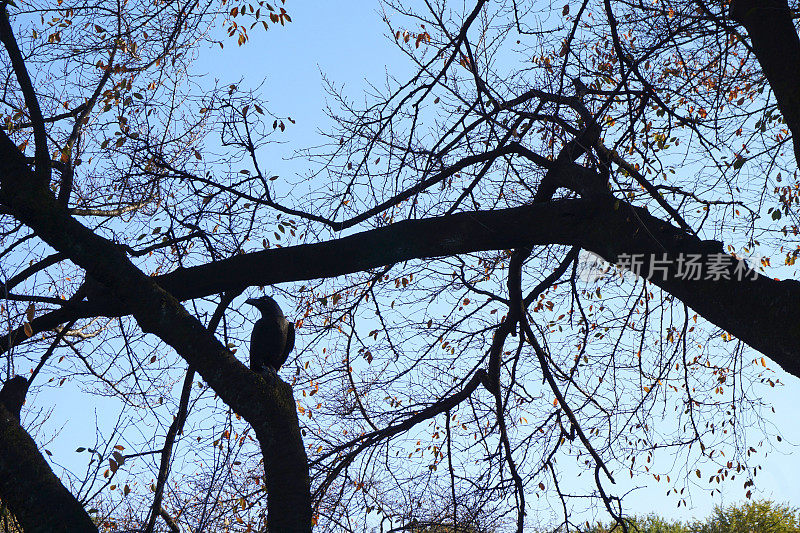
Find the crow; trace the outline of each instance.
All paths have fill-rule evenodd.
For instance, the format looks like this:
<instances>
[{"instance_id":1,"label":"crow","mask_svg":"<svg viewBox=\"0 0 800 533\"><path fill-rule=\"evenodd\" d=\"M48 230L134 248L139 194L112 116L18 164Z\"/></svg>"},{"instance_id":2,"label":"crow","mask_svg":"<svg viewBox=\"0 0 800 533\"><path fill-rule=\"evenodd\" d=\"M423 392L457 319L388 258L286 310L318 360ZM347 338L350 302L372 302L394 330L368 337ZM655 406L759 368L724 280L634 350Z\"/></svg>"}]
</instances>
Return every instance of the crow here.
<instances>
[{"instance_id":1,"label":"crow","mask_svg":"<svg viewBox=\"0 0 800 533\"><path fill-rule=\"evenodd\" d=\"M250 369L256 372L261 372L270 369L276 373L285 362L295 343L295 335L294 324L286 319L281 309L275 300L267 295L260 298L247 299L245 303L252 305L262 312L262 316L254 325L251 337L250 350Z\"/></svg>"},{"instance_id":2,"label":"crow","mask_svg":"<svg viewBox=\"0 0 800 533\"><path fill-rule=\"evenodd\" d=\"M29 383L23 376L17 376L5 382L0 391L0 402L19 423L21 410L28 388Z\"/></svg>"}]
</instances>

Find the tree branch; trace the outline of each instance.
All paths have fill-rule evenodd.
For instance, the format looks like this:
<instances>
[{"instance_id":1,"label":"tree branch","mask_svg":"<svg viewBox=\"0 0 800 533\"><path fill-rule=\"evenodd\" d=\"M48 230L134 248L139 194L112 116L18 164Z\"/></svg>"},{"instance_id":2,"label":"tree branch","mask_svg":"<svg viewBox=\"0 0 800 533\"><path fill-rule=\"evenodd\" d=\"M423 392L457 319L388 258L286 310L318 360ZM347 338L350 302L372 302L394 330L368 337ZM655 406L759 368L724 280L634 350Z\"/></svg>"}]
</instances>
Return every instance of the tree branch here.
<instances>
[{"instance_id":1,"label":"tree branch","mask_svg":"<svg viewBox=\"0 0 800 533\"><path fill-rule=\"evenodd\" d=\"M112 290L110 295L127 305L143 332L156 334L190 364L217 393L222 400L252 425L261 446L264 461L270 531L311 531L311 509L307 457L303 443L291 387L275 375L261 376L249 370L170 294L157 285L155 281L133 265L118 245L96 234L73 218L65 207L59 204L47 186L36 182L18 150L4 132L0 131L0 201L11 207L16 218L34 230L38 237L58 251L65 253L76 264L86 270L88 275Z\"/></svg>"},{"instance_id":2,"label":"tree branch","mask_svg":"<svg viewBox=\"0 0 800 533\"><path fill-rule=\"evenodd\" d=\"M10 59L27 107L30 115L34 134L35 148L35 161L36 177L41 184L47 185L50 177L50 158L47 143L47 137L44 124L44 120L38 100L23 57L12 30L7 10L7 6L4 2L0 7L0 39L5 47Z\"/></svg>"},{"instance_id":3,"label":"tree branch","mask_svg":"<svg viewBox=\"0 0 800 533\"><path fill-rule=\"evenodd\" d=\"M752 43L752 47L771 88L775 94L777 103L792 134L794 145L795 160L800 164L800 39L794 25L787 0L732 0L730 6L730 15L733 20L744 26Z\"/></svg>"},{"instance_id":4,"label":"tree branch","mask_svg":"<svg viewBox=\"0 0 800 533\"><path fill-rule=\"evenodd\" d=\"M36 443L7 409L0 403L0 497L20 523L25 532L97 533L97 528L82 506L61 483L37 448Z\"/></svg>"}]
</instances>

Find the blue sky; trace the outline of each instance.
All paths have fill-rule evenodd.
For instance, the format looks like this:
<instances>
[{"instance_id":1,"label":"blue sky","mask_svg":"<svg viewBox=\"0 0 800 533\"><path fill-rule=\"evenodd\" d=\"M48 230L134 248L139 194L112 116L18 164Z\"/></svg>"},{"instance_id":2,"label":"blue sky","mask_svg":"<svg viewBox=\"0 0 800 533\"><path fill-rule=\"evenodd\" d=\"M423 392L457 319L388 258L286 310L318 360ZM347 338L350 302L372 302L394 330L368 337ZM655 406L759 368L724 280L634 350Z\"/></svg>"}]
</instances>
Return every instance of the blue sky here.
<instances>
[{"instance_id":1,"label":"blue sky","mask_svg":"<svg viewBox=\"0 0 800 533\"><path fill-rule=\"evenodd\" d=\"M233 40L226 41L224 51L215 46L205 50L195 68L196 73L208 72L207 79L210 85L217 79L223 84L244 80L244 86L256 87L265 78L260 90L269 110L278 115L288 115L297 121L282 136L287 143L268 147L272 167L266 172L279 175L302 173L306 168L302 159L286 159L293 150L315 145L325 140L316 133L330 125L324 112L326 97L321 72L338 85L343 85L351 98L359 101L369 79L380 86L387 71L399 77L410 68L404 57L385 36L386 27L374 2L290 2L285 5L293 21L284 27L273 26L266 32L259 28L250 31L251 41L239 48ZM796 399L800 390L800 380L777 370L776 375L786 386L767 390L765 400L773 404L776 411L774 421L784 438L780 449L786 453L772 452L762 463L763 469L757 476L757 496L800 505L800 486L793 477L800 471L800 463L793 444L800 444L800 424L796 423ZM644 514L654 510L665 517L682 519L707 516L714 505L738 502L742 493L740 481L736 480L722 487L724 493L711 498L699 487L694 491L689 508L674 509L674 501L664 499L664 486L655 484L638 490L626 499L631 512ZM92 443L76 441L76 435L93 435L94 418L77 419L73 416L76 407L87 399L79 391L59 389L54 392L57 400L50 423L54 429L67 422L67 428L48 449L54 452L57 462L73 463L74 448ZM106 416L114 413L113 405L100 407ZM48 405L47 399L42 397L42 405Z\"/></svg>"},{"instance_id":2,"label":"blue sky","mask_svg":"<svg viewBox=\"0 0 800 533\"><path fill-rule=\"evenodd\" d=\"M343 85L349 97L359 100L368 80L380 86L387 71L399 77L410 68L407 61L385 36L386 30L376 3L288 2L286 6L294 21L283 28L272 27L268 32L259 31L251 34L251 41L240 49L231 43L227 45L222 55L210 54L208 60L209 70L223 82L240 78L254 85L266 76L262 91L272 113L290 115L298 122L286 131L287 144L275 150L289 156L289 150L312 146L325 140L315 133L330 123L323 111L326 99L321 72L337 85ZM778 369L775 374L785 386L772 389L763 386L765 401L774 404L776 413L773 421L785 440L761 462L764 469L757 474L757 496L800 505L800 484L796 483L795 474L800 471L800 461L793 445L800 445L800 424L796 423L796 399L800 390L800 380ZM633 513L657 512L666 517L682 519L707 516L715 505L737 503L743 493L740 482L736 480L722 485L723 495L707 496L705 480L692 493L689 508L675 509L673 500L664 498L664 485L654 484L638 489L626 499ZM275 159L275 174L303 172L303 160L279 162ZM196 69L202 72L204 60Z\"/></svg>"}]
</instances>

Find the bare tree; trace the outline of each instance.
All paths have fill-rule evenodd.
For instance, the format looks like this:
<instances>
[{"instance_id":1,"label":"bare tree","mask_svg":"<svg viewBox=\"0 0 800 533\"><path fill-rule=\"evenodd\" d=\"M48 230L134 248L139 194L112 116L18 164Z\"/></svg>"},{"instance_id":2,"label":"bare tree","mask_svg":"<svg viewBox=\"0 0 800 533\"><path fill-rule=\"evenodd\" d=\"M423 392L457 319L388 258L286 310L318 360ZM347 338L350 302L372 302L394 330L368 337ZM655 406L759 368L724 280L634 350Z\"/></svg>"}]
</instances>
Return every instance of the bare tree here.
<instances>
[{"instance_id":1,"label":"bare tree","mask_svg":"<svg viewBox=\"0 0 800 533\"><path fill-rule=\"evenodd\" d=\"M68 378L121 401L131 415L97 438L85 477L60 480L18 418L10 384L0 405L0 498L26 531L93 531L101 527L269 530L274 531L409 529L447 524L474 530L524 529L545 499L560 504L562 525L569 530L579 509L598 502L626 530L620 475L654 478L682 505L691 475L715 485L738 475L750 492L755 472L747 458L757 451L744 429L764 422L757 384L776 385L765 358L799 377L800 317L795 311L800 284L758 274L771 266L766 256L756 270L732 254L777 251L788 268L796 261L797 187L800 45L791 7L780 0L712 5L701 1L544 3L479 1L465 8L446 3L385 4L386 31L416 68L410 79L389 79L359 106L330 84L336 128L324 146L301 152L310 170L295 183L273 179L261 148L291 124L291 118L274 115L241 83L208 88L196 79L191 62L205 43L246 43L251 32L292 22L282 6L179 2L1 4L0 39L4 46L0 177L6 378L31 365L26 390L50 387ZM231 304L254 286L269 286L297 327L298 347L290 383L270 373L254 374L239 359L252 317ZM672 480L663 463L664 454L701 467ZM124 472L154 477L148 492L116 480ZM627 268L592 267L583 250ZM136 450L116 441L133 429L141 433ZM305 196L290 194L302 179L318 188ZM194 469L184 465L189 453L202 458ZM770 224L758 217L769 206Z\"/></svg>"}]
</instances>

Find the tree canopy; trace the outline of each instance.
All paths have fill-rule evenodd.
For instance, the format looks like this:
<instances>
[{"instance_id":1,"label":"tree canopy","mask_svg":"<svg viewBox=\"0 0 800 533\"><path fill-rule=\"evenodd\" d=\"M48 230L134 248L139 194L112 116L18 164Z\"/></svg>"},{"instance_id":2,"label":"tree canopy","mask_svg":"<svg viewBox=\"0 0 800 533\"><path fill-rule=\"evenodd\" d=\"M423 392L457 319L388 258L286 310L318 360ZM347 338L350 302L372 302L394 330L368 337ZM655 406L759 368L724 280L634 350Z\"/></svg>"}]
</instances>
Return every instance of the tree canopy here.
<instances>
[{"instance_id":1,"label":"tree canopy","mask_svg":"<svg viewBox=\"0 0 800 533\"><path fill-rule=\"evenodd\" d=\"M654 513L644 517L636 517L629 520L630 529L643 533L749 533L753 532L788 533L796 531L800 525L800 516L797 509L785 504L778 504L769 500L759 500L724 507L716 506L712 514L703 520L695 520L690 522L670 521L665 520ZM596 526L586 531L586 533L608 533L618 527L616 523L603 526Z\"/></svg>"},{"instance_id":2,"label":"tree canopy","mask_svg":"<svg viewBox=\"0 0 800 533\"><path fill-rule=\"evenodd\" d=\"M581 512L598 506L626 531L624 477L660 484L673 505L686 505L689 489L714 491L731 480L751 498L759 450L782 437L770 425L762 388L780 385L772 367L800 378L800 284L796 276L800 147L800 46L795 5L783 0L536 1L381 3L387 37L408 60L362 94L350 94L327 72L331 126L313 147L286 147L305 170L296 176L276 175L276 161L263 154L295 121L264 103L266 65L254 65L253 80L207 80L196 59L213 48L246 46L256 32L291 31L291 4L172 0L0 2L3 84L0 106L0 239L4 371L0 410L0 501L25 531L170 530L366 531L452 524L469 531L522 530L557 511L556 527L579 528ZM52 467L41 430L49 399L67 382L83 391L87 418L94 398L113 397L124 409L115 422L98 419L97 434L77 449L88 458L86 472ZM246 342L256 316L242 301L263 294L274 296L296 328L296 348L280 375L249 371Z\"/></svg>"}]
</instances>

